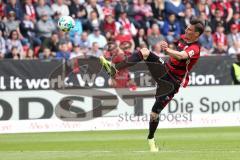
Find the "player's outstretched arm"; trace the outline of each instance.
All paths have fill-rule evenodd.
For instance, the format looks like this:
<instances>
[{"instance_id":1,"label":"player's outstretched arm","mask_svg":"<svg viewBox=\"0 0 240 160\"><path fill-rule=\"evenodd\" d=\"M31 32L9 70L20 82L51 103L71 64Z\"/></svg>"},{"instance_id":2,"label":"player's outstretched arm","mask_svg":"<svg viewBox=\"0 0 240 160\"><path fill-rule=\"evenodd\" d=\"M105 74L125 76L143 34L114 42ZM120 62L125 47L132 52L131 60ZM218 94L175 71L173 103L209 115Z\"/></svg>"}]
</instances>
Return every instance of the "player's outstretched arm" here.
<instances>
[{"instance_id":1,"label":"player's outstretched arm","mask_svg":"<svg viewBox=\"0 0 240 160\"><path fill-rule=\"evenodd\" d=\"M186 51L181 51L181 52L168 48L166 48L165 51L168 55L173 57L177 59L178 60L188 59L188 53L187 55Z\"/></svg>"},{"instance_id":2,"label":"player's outstretched arm","mask_svg":"<svg viewBox=\"0 0 240 160\"><path fill-rule=\"evenodd\" d=\"M170 56L176 58L177 60L188 59L188 54L184 51L179 52L179 51L174 50L168 47L168 43L164 41L161 41L160 44L161 48Z\"/></svg>"}]
</instances>

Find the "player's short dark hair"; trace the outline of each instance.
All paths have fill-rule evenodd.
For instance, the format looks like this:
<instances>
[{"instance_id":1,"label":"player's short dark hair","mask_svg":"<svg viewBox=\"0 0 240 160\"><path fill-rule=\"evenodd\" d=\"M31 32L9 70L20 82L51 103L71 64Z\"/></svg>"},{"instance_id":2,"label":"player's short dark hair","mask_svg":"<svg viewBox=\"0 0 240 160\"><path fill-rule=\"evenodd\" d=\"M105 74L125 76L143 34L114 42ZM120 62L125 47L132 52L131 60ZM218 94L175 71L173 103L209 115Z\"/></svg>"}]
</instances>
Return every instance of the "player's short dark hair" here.
<instances>
[{"instance_id":1,"label":"player's short dark hair","mask_svg":"<svg viewBox=\"0 0 240 160\"><path fill-rule=\"evenodd\" d=\"M201 35L204 31L205 25L204 23L201 19L194 17L192 19L191 17L190 24L195 26L195 32L197 32Z\"/></svg>"}]
</instances>

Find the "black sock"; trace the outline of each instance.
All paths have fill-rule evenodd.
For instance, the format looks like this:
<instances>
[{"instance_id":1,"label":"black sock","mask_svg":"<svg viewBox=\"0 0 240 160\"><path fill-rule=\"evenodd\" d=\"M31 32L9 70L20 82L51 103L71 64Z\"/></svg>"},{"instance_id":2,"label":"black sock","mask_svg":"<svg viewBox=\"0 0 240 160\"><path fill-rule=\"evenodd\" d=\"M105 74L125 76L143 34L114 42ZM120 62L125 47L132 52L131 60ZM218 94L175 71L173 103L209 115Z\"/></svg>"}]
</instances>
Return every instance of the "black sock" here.
<instances>
[{"instance_id":1,"label":"black sock","mask_svg":"<svg viewBox=\"0 0 240 160\"><path fill-rule=\"evenodd\" d=\"M154 138L154 134L158 126L159 122L159 118L155 119L153 120L154 119L150 119L149 126L149 130L148 139L150 139Z\"/></svg>"},{"instance_id":2,"label":"black sock","mask_svg":"<svg viewBox=\"0 0 240 160\"><path fill-rule=\"evenodd\" d=\"M139 52L141 51L134 51L132 55L128 57L124 60L121 62L115 64L115 68L118 70L132 66L139 62L143 60L143 57L141 53Z\"/></svg>"}]
</instances>

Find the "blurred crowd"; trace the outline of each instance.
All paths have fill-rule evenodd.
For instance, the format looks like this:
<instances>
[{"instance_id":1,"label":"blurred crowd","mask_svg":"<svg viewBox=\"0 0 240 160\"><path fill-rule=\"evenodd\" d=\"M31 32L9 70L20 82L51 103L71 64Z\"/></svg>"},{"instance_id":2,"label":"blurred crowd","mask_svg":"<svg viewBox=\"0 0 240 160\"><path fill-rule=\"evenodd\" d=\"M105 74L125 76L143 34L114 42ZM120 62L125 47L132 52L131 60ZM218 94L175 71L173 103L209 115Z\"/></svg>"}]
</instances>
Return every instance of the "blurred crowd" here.
<instances>
[{"instance_id":1,"label":"blurred crowd","mask_svg":"<svg viewBox=\"0 0 240 160\"><path fill-rule=\"evenodd\" d=\"M160 56L165 56L158 44L162 40L166 40L171 48L175 48L175 42L184 31L192 16L196 16L204 20L206 24L205 32L200 38L200 43L202 44L201 55L217 55L236 54L240 53L240 0L0 0L0 58L25 59L70 59L76 57L84 58L93 57L98 57L106 53L105 45L109 42L116 42L118 45L128 41L129 52L130 51L144 47L148 47ZM58 29L57 24L58 18L65 15L73 16L76 23L76 27L68 33L64 33Z\"/></svg>"}]
</instances>

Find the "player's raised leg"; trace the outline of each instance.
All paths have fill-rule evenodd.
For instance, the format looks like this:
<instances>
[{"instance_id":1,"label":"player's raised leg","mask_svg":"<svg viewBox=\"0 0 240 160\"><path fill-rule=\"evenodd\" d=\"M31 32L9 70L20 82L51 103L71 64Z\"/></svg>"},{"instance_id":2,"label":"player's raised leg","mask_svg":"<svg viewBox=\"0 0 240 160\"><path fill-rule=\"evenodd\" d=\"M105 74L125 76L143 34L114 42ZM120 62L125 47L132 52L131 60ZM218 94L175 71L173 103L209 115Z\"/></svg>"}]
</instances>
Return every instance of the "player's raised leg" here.
<instances>
[{"instance_id":1,"label":"player's raised leg","mask_svg":"<svg viewBox=\"0 0 240 160\"><path fill-rule=\"evenodd\" d=\"M125 59L125 60L119 63L114 64L107 60L102 56L100 58L100 62L103 67L107 72L110 76L114 76L118 70L132 66L143 60L147 59L148 56L150 52L149 51L147 48L144 48L139 51L137 51L133 52L133 54Z\"/></svg>"}]
</instances>

